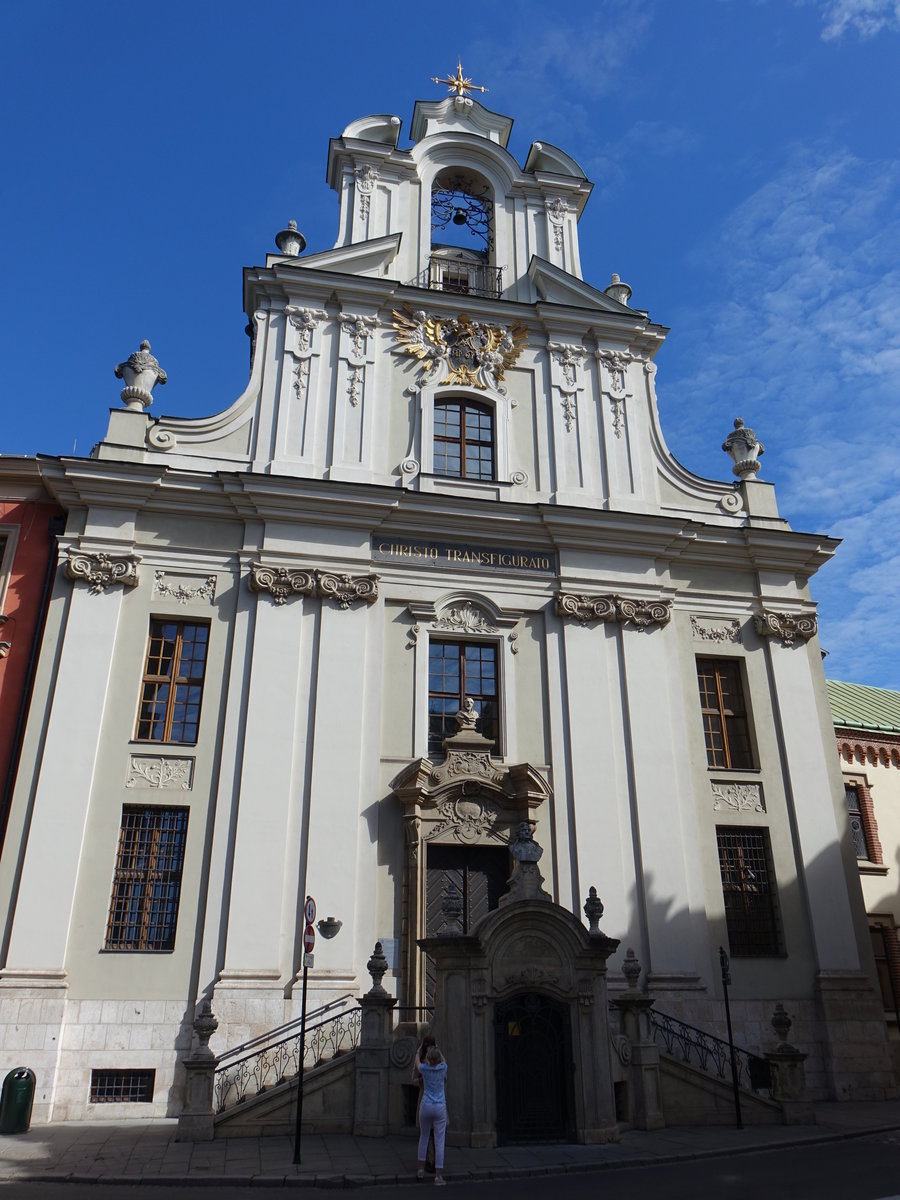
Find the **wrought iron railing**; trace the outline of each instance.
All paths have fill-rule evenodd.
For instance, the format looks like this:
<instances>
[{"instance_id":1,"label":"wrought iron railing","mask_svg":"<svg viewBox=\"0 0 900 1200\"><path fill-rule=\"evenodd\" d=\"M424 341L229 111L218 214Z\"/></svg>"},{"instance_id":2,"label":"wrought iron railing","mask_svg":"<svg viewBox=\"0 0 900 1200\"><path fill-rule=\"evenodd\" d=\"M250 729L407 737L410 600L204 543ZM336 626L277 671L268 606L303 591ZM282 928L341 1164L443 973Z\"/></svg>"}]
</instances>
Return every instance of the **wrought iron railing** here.
<instances>
[{"instance_id":1,"label":"wrought iron railing","mask_svg":"<svg viewBox=\"0 0 900 1200\"><path fill-rule=\"evenodd\" d=\"M265 1044L272 1044L284 1038L291 1032L300 1028L303 1018L298 1017L234 1047L225 1050L218 1057L218 1063L222 1064L225 1060L241 1055L253 1048L260 1049ZM356 997L350 992L313 1009L306 1014L306 1022L308 1027L320 1020L327 1013L337 1008L345 1008L350 1001L355 1001Z\"/></svg>"},{"instance_id":2,"label":"wrought iron railing","mask_svg":"<svg viewBox=\"0 0 900 1200\"><path fill-rule=\"evenodd\" d=\"M431 289L458 294L498 298L502 292L502 268L480 263L434 255L430 258L420 285Z\"/></svg>"},{"instance_id":3,"label":"wrought iron railing","mask_svg":"<svg viewBox=\"0 0 900 1200\"><path fill-rule=\"evenodd\" d=\"M215 1073L214 1094L214 1111L218 1113L231 1106L242 1102L298 1075L300 1068L300 1031L296 1030L287 1036L256 1048L236 1059L232 1056L252 1043L247 1043L222 1056ZM306 1025L303 1059L304 1071L356 1049L359 1043L361 1012L359 1006ZM232 1061L221 1063L226 1057Z\"/></svg>"},{"instance_id":4,"label":"wrought iron railing","mask_svg":"<svg viewBox=\"0 0 900 1200\"><path fill-rule=\"evenodd\" d=\"M731 1082L730 1048L728 1042L653 1008L649 1014L652 1033L655 1041L668 1055L727 1082ZM754 1092L771 1092L771 1071L768 1061L740 1047L734 1046L739 1088Z\"/></svg>"}]
</instances>

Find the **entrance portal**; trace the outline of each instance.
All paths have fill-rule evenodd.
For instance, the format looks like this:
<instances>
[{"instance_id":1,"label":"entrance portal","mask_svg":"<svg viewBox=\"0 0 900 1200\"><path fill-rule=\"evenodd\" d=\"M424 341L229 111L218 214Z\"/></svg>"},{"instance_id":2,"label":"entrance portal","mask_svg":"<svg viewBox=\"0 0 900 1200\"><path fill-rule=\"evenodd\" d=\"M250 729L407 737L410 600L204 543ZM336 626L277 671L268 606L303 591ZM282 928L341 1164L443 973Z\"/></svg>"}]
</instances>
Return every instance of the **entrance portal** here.
<instances>
[{"instance_id":1,"label":"entrance portal","mask_svg":"<svg viewBox=\"0 0 900 1200\"><path fill-rule=\"evenodd\" d=\"M544 995L529 993L511 998L495 1007L495 1037L497 1104L497 1137L500 1144L574 1140L573 1101L573 1067L569 1013L567 1007Z\"/></svg>"}]
</instances>

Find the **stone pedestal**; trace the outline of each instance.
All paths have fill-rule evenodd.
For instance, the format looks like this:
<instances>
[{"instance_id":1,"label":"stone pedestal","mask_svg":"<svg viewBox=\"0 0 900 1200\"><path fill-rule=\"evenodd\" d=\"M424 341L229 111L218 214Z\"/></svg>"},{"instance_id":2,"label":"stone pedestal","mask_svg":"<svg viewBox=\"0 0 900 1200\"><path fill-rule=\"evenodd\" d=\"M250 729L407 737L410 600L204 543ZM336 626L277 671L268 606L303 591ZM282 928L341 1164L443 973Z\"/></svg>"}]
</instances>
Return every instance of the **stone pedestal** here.
<instances>
[{"instance_id":1,"label":"stone pedestal","mask_svg":"<svg viewBox=\"0 0 900 1200\"><path fill-rule=\"evenodd\" d=\"M645 1130L657 1129L665 1127L659 1073L659 1051L652 1038L649 1015L654 1003L654 999L638 990L637 986L641 968L633 952L629 948L623 969L630 987L613 1003L622 1014L624 1033L630 1044L630 1120L634 1128Z\"/></svg>"},{"instance_id":2,"label":"stone pedestal","mask_svg":"<svg viewBox=\"0 0 900 1200\"><path fill-rule=\"evenodd\" d=\"M207 1053L204 1057L196 1053L182 1062L186 1075L185 1098L184 1106L178 1118L176 1141L205 1141L214 1139L213 1087L217 1059L207 1047Z\"/></svg>"},{"instance_id":3,"label":"stone pedestal","mask_svg":"<svg viewBox=\"0 0 900 1200\"><path fill-rule=\"evenodd\" d=\"M781 1104L784 1124L816 1124L816 1118L813 1108L807 1097L804 1064L808 1055L787 1042L787 1037L793 1022L781 1004L777 1003L771 1022L779 1041L774 1050L766 1052L765 1056L770 1065L772 1080L772 1097Z\"/></svg>"},{"instance_id":4,"label":"stone pedestal","mask_svg":"<svg viewBox=\"0 0 900 1200\"><path fill-rule=\"evenodd\" d=\"M390 1127L390 1079L391 1073L390 1050L393 1034L393 1009L397 1000L390 996L381 985L381 979L387 968L387 960L383 955L381 943L377 943L368 967L373 979L373 988L360 999L361 1017L360 1040L356 1055L356 1069L353 1135L378 1137L387 1135Z\"/></svg>"},{"instance_id":5,"label":"stone pedestal","mask_svg":"<svg viewBox=\"0 0 900 1200\"><path fill-rule=\"evenodd\" d=\"M215 1073L218 1061L209 1047L209 1040L218 1027L218 1022L212 1012L209 1002L205 1001L198 1010L193 1023L197 1044L190 1054L182 1063L186 1073L186 1081L184 1105L178 1119L177 1141L205 1141L214 1139L214 1093Z\"/></svg>"}]
</instances>

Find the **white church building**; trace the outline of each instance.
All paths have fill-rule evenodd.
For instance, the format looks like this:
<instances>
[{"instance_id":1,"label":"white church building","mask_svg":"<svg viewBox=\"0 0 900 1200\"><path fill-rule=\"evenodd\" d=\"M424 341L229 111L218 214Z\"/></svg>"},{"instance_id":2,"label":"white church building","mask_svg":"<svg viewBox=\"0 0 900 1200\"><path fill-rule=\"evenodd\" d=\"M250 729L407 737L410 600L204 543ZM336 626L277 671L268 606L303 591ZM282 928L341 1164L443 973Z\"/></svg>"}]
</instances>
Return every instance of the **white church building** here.
<instances>
[{"instance_id":1,"label":"white church building","mask_svg":"<svg viewBox=\"0 0 900 1200\"><path fill-rule=\"evenodd\" d=\"M356 119L328 146L327 179L340 200L336 245L310 254L294 223L277 235L279 251L243 273L253 349L248 387L236 400L209 392L207 419L154 416L161 369L148 344L116 369L127 386L90 458L40 458L43 483L68 514L0 869L0 1072L25 1064L37 1072L36 1120L178 1114L196 1009L208 999L219 1023L210 1045L218 1054L298 1016L306 895L341 928L315 944L308 1007L369 988L366 963L380 940L400 1019L423 1021L434 1000L432 969L419 940L441 933L451 892L466 934L496 909L510 873L509 839L530 821L547 894L579 921L591 885L603 901L602 933L621 943L608 962L609 996L623 990L626 949L642 964L641 988L661 1012L720 1037L725 1029L719 946L729 953L734 1037L754 1053L769 1047L774 1004L788 1009L811 1097L878 1098L896 1094L825 687L810 580L837 548L832 538L792 531L759 471L760 441L737 421L719 482L692 476L667 450L657 408L655 356L669 331L631 303L631 287L583 280L577 228L593 187L567 151L535 141L522 165L507 150L512 121L471 99L464 79L443 99L417 102L407 138L392 114ZM553 993L553 973L536 968L518 984ZM472 746L444 745L461 728Z\"/></svg>"}]
</instances>

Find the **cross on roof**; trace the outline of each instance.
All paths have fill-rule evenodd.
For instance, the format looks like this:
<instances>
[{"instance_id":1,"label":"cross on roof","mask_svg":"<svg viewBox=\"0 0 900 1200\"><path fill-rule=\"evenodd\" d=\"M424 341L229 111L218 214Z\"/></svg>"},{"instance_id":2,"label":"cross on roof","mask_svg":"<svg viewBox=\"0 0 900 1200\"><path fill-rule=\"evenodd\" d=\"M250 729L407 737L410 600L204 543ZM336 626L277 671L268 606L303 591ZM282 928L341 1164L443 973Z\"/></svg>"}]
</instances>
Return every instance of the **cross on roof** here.
<instances>
[{"instance_id":1,"label":"cross on roof","mask_svg":"<svg viewBox=\"0 0 900 1200\"><path fill-rule=\"evenodd\" d=\"M487 92L487 88L480 85L474 85L470 78L463 76L461 60L458 60L456 76L448 76L444 78L431 77L432 81L439 84L447 84L450 92L455 92L457 96L463 97L470 91Z\"/></svg>"}]
</instances>

